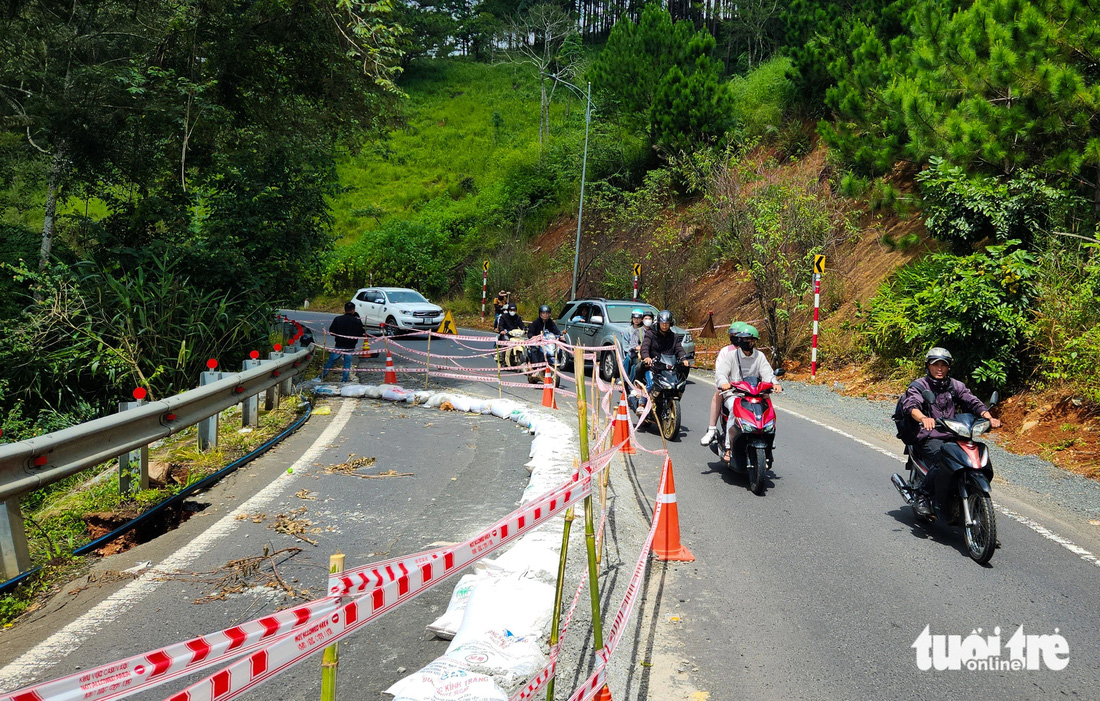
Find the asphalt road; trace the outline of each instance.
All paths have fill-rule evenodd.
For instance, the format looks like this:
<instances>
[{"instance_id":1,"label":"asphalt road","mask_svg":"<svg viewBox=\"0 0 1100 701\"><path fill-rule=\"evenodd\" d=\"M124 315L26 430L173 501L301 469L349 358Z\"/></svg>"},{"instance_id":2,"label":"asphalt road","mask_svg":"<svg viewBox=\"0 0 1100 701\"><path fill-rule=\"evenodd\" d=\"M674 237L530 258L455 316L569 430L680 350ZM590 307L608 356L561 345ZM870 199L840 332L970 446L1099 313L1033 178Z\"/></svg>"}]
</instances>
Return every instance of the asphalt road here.
<instances>
[{"instance_id":1,"label":"asphalt road","mask_svg":"<svg viewBox=\"0 0 1100 701\"><path fill-rule=\"evenodd\" d=\"M998 513L1000 548L987 568L968 559L958 529L917 524L888 479L902 465L874 447L897 453L898 445L834 407L794 390L774 397L780 411L775 469L765 497L749 493L744 476L729 474L697 440L706 425L710 386L695 374L683 402L683 434L669 446L676 473L677 503L684 542L695 554L696 562L650 566L639 611L619 659L625 663L625 699L819 699L956 697L968 693L1001 698L1096 697L1100 679L1100 605L1093 594L1100 567L1033 529ZM266 528L271 518L241 523L240 538L221 543L192 567L216 572L231 559L297 544L305 551L278 565L280 574L303 583L319 581L328 552L343 547L352 561L414 551L439 540L457 540L513 506L527 478L521 466L529 443L515 428L496 419L445 416L363 402L337 444L319 462L338 462L351 453L378 457L377 470L413 471L416 477L366 481L343 475L306 475L267 510L274 513L300 507L321 530L317 549ZM168 609L216 591L212 584L170 581L161 587L170 598L133 607L128 626L109 626L95 639L43 673L50 676L260 615L281 604L268 593L230 594L225 600ZM434 658L442 648L423 631L423 621L444 608L452 587L446 586L389 616L348 643L346 658L370 662L341 667L341 688L371 699L392 680ZM1068 665L1059 671L920 671L913 645L927 625L932 635L990 635L999 627L1003 646L1022 624L1027 635L1063 635L1068 643ZM1100 540L1081 519L1058 511L1003 482L996 483L994 500L1100 554ZM626 463L626 480L612 486L644 515L655 498L659 461L640 454ZM315 697L319 681L315 664L280 677L279 698ZM454 341L432 341L432 355L469 353ZM321 328L331 316L297 313L296 318ZM646 447L660 448L660 439L652 432L640 438ZM252 469L261 485L278 468ZM318 495L316 502L292 497L302 487ZM536 392L516 387L503 393L533 399ZM504 487L499 493L482 488L487 476ZM835 432L784 410L793 411L849 434ZM3 645L0 663L15 657L11 645ZM408 339L399 342L420 349L425 341ZM142 558L141 547L126 556Z\"/></svg>"},{"instance_id":2,"label":"asphalt road","mask_svg":"<svg viewBox=\"0 0 1100 701\"><path fill-rule=\"evenodd\" d=\"M1092 698L1100 687L1100 601L1093 594L1100 573L1098 566L1020 522L998 513L999 548L988 568L969 560L960 529L917 522L888 479L902 463L856 439L895 454L901 445L886 433L857 423L840 406L826 405L796 391L773 396L779 411L775 468L765 497L753 496L743 475L729 473L697 439L707 426L711 391L706 373L694 373L682 404L684 427L679 441L667 444L676 470L677 499L684 540L698 558L691 564L655 565L647 581L648 619L637 623L628 698L661 698L705 692L711 699L770 698L847 699L865 697L928 698L980 692L1005 698L1028 699L1059 695ZM1002 659L1009 660L1008 641L1021 625L1027 635L1063 635L1069 647L1068 665L1062 670L921 671L913 645L927 625L932 635L991 635L1000 628ZM997 479L994 501L1060 534L1070 534L1074 545L1100 555L1100 530L1046 503L1041 496ZM643 512L652 504L660 470L653 460L639 455L629 466ZM662 446L652 430L641 440L653 450ZM785 408L849 434L838 433L787 412ZM1093 491L1100 509L1100 486Z\"/></svg>"},{"instance_id":3,"label":"asphalt road","mask_svg":"<svg viewBox=\"0 0 1100 701\"><path fill-rule=\"evenodd\" d=\"M378 402L335 399L331 416L315 416L298 435L200 498L211 505L171 534L99 563L116 571L142 560L157 562L187 545L236 506L268 484L276 485L277 495L264 507L248 511L229 534L206 547L189 566L176 572L120 615L80 632L85 642L62 656L39 660L38 680L53 678L263 616L291 605L323 595L330 553L345 552L348 567L464 540L516 507L529 478L526 463L531 437L513 423L488 415L467 415ZM435 659L448 645L425 631L424 626L445 610L457 577L391 613L342 644L341 688L372 699L396 680ZM100 569L93 582L79 582L67 588L40 616L0 635L0 668L134 579L105 573ZM277 683L253 691L249 698L314 699L320 694L320 658L316 658L280 676ZM345 427L331 442L324 443L314 462L287 476L286 470L342 411L351 411ZM325 467L347 461L350 455L376 458L373 464L356 470L369 475L394 470L411 476L368 479L325 471ZM289 548L274 561L279 577L301 595L296 601L274 586L269 562L250 573L240 561ZM134 698L160 699L183 685L175 683ZM314 542L272 529L280 517L291 519L289 528Z\"/></svg>"}]
</instances>

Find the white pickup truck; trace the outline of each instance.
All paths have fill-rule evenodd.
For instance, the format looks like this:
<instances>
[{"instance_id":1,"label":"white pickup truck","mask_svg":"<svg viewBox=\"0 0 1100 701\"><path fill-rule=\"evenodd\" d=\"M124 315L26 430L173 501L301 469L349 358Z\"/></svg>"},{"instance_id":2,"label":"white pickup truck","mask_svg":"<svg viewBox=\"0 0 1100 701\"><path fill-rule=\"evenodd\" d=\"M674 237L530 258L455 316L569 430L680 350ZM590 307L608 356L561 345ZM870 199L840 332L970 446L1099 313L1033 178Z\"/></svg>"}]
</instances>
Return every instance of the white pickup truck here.
<instances>
[{"instance_id":1,"label":"white pickup truck","mask_svg":"<svg viewBox=\"0 0 1100 701\"><path fill-rule=\"evenodd\" d=\"M353 299L357 311L365 326L379 329L387 335L393 335L403 331L430 330L437 328L443 322L444 312L442 308L432 303L417 291L408 288L375 287L359 289Z\"/></svg>"}]
</instances>

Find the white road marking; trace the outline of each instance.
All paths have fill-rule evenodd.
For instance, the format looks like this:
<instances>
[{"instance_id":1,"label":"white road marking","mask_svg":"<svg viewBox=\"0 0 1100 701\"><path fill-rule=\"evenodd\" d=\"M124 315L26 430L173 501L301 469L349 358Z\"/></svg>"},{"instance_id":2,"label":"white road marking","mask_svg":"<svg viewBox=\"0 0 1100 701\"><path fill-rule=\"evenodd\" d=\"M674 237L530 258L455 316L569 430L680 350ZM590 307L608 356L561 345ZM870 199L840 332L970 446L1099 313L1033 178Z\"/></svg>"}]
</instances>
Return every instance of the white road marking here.
<instances>
[{"instance_id":1,"label":"white road marking","mask_svg":"<svg viewBox=\"0 0 1100 701\"><path fill-rule=\"evenodd\" d=\"M303 455L291 466L292 472L285 472L189 543L167 557L154 568L145 571L143 575L105 599L87 612L0 670L0 689L15 689L33 682L36 674L51 667L78 648L97 632L117 619L165 583L164 574L184 570L214 545L228 537L242 522L237 520L237 515L257 512L286 492L287 488L311 467L339 436L349 420L357 403L345 400L330 424Z\"/></svg>"},{"instance_id":2,"label":"white road marking","mask_svg":"<svg viewBox=\"0 0 1100 701\"><path fill-rule=\"evenodd\" d=\"M1094 565L1100 566L1100 559L1088 550L1057 534L1033 520L1017 513L1001 505L995 504L995 508L1004 515L1022 524L1041 536L1061 546L1081 559ZM790 414L845 437L905 464L906 458L857 437L842 430L787 408L774 405L775 410Z\"/></svg>"}]
</instances>

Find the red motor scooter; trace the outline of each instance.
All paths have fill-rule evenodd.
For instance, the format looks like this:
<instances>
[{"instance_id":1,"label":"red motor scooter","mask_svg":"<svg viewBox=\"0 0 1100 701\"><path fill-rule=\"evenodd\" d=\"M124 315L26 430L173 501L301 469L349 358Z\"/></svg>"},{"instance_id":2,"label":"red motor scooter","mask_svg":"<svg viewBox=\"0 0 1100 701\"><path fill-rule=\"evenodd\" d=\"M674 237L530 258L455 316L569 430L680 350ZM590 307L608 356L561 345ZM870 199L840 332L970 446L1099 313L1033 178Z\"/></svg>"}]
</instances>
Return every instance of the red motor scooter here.
<instances>
[{"instance_id":1,"label":"red motor scooter","mask_svg":"<svg viewBox=\"0 0 1100 701\"><path fill-rule=\"evenodd\" d=\"M772 466L776 415L769 396L773 388L772 383L762 382L756 377L747 377L724 392L721 416L717 426L715 439L711 444L712 450L724 461L727 427L731 412L726 406L725 397L735 396L732 406L733 422L729 443L731 451L730 467L735 471L748 474L750 488L756 495L763 495L766 489L767 473ZM777 377L784 374L784 369L774 372Z\"/></svg>"}]
</instances>

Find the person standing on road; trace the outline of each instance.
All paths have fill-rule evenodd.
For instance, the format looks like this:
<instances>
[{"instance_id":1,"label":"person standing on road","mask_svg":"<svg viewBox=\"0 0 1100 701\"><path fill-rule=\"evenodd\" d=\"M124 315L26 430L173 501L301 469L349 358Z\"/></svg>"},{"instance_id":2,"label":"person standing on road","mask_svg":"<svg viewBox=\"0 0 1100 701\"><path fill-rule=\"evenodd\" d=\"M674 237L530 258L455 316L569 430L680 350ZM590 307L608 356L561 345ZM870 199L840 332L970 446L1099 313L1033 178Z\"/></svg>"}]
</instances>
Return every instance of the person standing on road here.
<instances>
[{"instance_id":1,"label":"person standing on road","mask_svg":"<svg viewBox=\"0 0 1100 701\"><path fill-rule=\"evenodd\" d=\"M334 345L337 350L329 355L322 370L321 379L324 380L328 372L335 364L338 357L343 357L343 367L342 382L348 382L354 351L360 338L364 337L365 331L362 321L356 312L354 303L348 301L344 306L344 314L334 318L329 328L329 332L334 335Z\"/></svg>"},{"instance_id":2,"label":"person standing on road","mask_svg":"<svg viewBox=\"0 0 1100 701\"><path fill-rule=\"evenodd\" d=\"M498 325L502 314L506 311L508 304L508 294L505 290L501 289L492 301L494 309L494 329Z\"/></svg>"},{"instance_id":3,"label":"person standing on road","mask_svg":"<svg viewBox=\"0 0 1100 701\"><path fill-rule=\"evenodd\" d=\"M902 398L902 412L919 425L914 448L917 455L929 468L919 488L919 495L914 507L918 514L927 518L933 515L931 503L945 439L950 440L951 434L936 427L936 419L952 419L960 406L971 413L989 420L992 428L999 428L1002 422L991 415L987 406L976 397L961 381L948 377L953 358L949 351L940 347L932 347L926 355L926 376L912 383ZM927 406L921 394L921 389L928 389L936 397L931 406ZM930 415L924 414L924 409L928 409Z\"/></svg>"}]
</instances>

